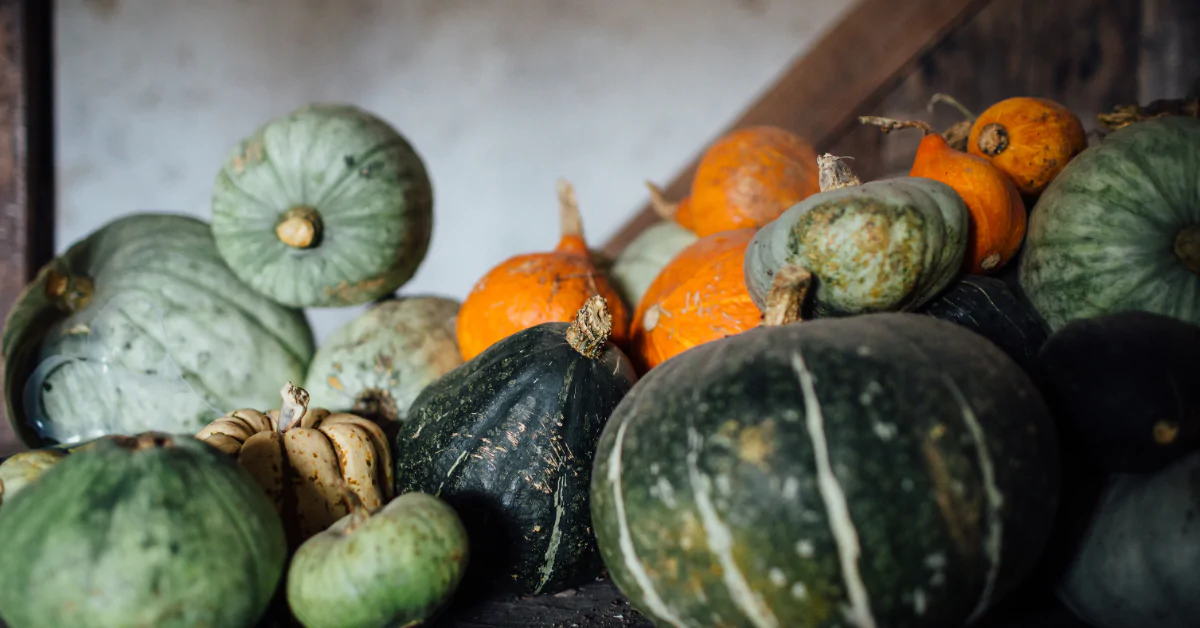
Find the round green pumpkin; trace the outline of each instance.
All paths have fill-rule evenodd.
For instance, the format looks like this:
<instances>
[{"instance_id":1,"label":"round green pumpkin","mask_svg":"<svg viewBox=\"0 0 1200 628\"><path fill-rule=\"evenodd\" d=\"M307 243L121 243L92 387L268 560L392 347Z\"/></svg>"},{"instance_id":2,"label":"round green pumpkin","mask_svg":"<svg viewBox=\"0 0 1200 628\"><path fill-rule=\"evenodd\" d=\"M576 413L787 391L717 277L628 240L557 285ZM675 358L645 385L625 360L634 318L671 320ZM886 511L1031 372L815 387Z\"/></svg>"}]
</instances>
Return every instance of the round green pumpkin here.
<instances>
[{"instance_id":1,"label":"round green pumpkin","mask_svg":"<svg viewBox=\"0 0 1200 628\"><path fill-rule=\"evenodd\" d=\"M763 327L691 349L653 369L625 397L603 430L592 475L592 515L599 548L611 577L636 608L660 626L736 625L809 628L906 626L910 628L960 626L1009 592L1029 573L1050 532L1058 491L1058 462L1054 426L1043 401L1025 373L992 343L957 325L919 314L886 313Z\"/></svg>"},{"instance_id":2,"label":"round green pumpkin","mask_svg":"<svg viewBox=\"0 0 1200 628\"><path fill-rule=\"evenodd\" d=\"M412 402L425 387L462 363L456 336L456 317L460 304L456 300L434 296L411 296L382 301L333 332L318 349L309 367L305 388L310 394L312 406L338 411L348 411L374 420L382 425L405 420Z\"/></svg>"},{"instance_id":3,"label":"round green pumpkin","mask_svg":"<svg viewBox=\"0 0 1200 628\"><path fill-rule=\"evenodd\" d=\"M664 220L653 225L640 233L617 257L609 273L620 295L631 308L635 308L650 285L661 271L674 256L699 238L694 233L669 220Z\"/></svg>"},{"instance_id":4,"label":"round green pumpkin","mask_svg":"<svg viewBox=\"0 0 1200 628\"><path fill-rule=\"evenodd\" d=\"M443 501L424 493L415 492L398 496L376 513L354 512L305 542L296 552L288 571L287 598L293 614L307 628L378 628L386 626L409 626L430 620L440 612L451 599L463 577L468 562L469 544L467 533L455 511Z\"/></svg>"},{"instance_id":5,"label":"round green pumpkin","mask_svg":"<svg viewBox=\"0 0 1200 628\"><path fill-rule=\"evenodd\" d=\"M11 628L62 627L95 628L223 626L232 628L253 626L266 609L284 572L286 551L283 526L265 494L234 459L189 436L146 433L136 437L109 437L66 457L6 503L0 513L0 541L5 559L0 562L0 613Z\"/></svg>"},{"instance_id":6,"label":"round green pumpkin","mask_svg":"<svg viewBox=\"0 0 1200 628\"><path fill-rule=\"evenodd\" d=\"M959 273L966 248L969 212L961 197L947 184L919 177L901 177L830 189L806 198L758 231L746 251L745 276L748 293L761 310L766 311L766 298L776 274L786 266L800 266L813 275L815 288L811 290L804 314L819 317L915 309L942 291Z\"/></svg>"},{"instance_id":7,"label":"round green pumpkin","mask_svg":"<svg viewBox=\"0 0 1200 628\"><path fill-rule=\"evenodd\" d=\"M276 304L241 283L219 258L208 224L185 215L135 214L108 223L44 267L10 312L3 331L4 391L7 414L22 441L32 449L55 442L72 444L107 434L127 434L150 430L193 433L231 408L272 406L277 398L280 381L300 381L314 350L312 332L302 312Z\"/></svg>"},{"instance_id":8,"label":"round green pumpkin","mask_svg":"<svg viewBox=\"0 0 1200 628\"><path fill-rule=\"evenodd\" d=\"M432 188L424 164L411 145L393 127L376 116L349 105L319 104L306 106L265 124L236 147L217 177L212 199L212 228L221 254L238 276L249 285L282 304L295 307L335 307L362 304L394 292L411 278L427 253L432 227Z\"/></svg>"},{"instance_id":9,"label":"round green pumpkin","mask_svg":"<svg viewBox=\"0 0 1200 628\"><path fill-rule=\"evenodd\" d=\"M1142 310L1200 324L1200 171L1200 119L1170 116L1138 122L1114 132L1070 161L1043 193L1032 211L1020 266L1021 288L1054 331L1071 321L1126 310Z\"/></svg>"}]
</instances>

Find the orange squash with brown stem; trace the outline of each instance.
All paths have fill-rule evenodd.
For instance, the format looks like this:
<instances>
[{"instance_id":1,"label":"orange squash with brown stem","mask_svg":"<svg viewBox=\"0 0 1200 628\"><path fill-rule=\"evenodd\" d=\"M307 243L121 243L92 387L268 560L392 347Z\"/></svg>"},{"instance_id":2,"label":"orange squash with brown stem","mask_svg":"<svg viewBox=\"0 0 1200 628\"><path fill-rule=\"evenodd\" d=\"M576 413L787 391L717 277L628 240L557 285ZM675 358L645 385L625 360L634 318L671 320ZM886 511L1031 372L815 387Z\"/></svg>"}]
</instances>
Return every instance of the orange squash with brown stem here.
<instances>
[{"instance_id":1,"label":"orange squash with brown stem","mask_svg":"<svg viewBox=\"0 0 1200 628\"><path fill-rule=\"evenodd\" d=\"M744 262L746 249L758 229L745 228L711 235L692 244L669 263L648 290L635 314L630 334L630 354L641 374L692 347L742 332L757 326L763 317L747 291L744 278Z\"/></svg>"},{"instance_id":2,"label":"orange squash with brown stem","mask_svg":"<svg viewBox=\"0 0 1200 628\"><path fill-rule=\"evenodd\" d=\"M967 143L969 153L988 159L998 168L1010 176L1022 194L1033 197L1039 195L1068 163L1073 158L1087 147L1087 138L1081 120L1066 107L1049 99L1029 97L1013 97L993 104L980 114L973 123Z\"/></svg>"},{"instance_id":3,"label":"orange squash with brown stem","mask_svg":"<svg viewBox=\"0 0 1200 628\"><path fill-rule=\"evenodd\" d=\"M613 342L624 347L629 323L629 311L607 276L595 266L583 235L582 224L573 186L561 180L558 189L562 226L561 240L553 251L516 255L496 266L477 282L459 310L456 326L458 344L464 360L470 360L496 342L521 330L548 322L570 322L589 297L598 294L606 299L613 323Z\"/></svg>"},{"instance_id":4,"label":"orange squash with brown stem","mask_svg":"<svg viewBox=\"0 0 1200 628\"><path fill-rule=\"evenodd\" d=\"M964 257L964 270L969 273L980 274L995 272L1009 262L1019 250L1027 229L1027 212L1020 193L1010 178L985 159L952 149L943 135L938 134L928 123L921 121L899 121L883 117L865 116L859 118L861 123L878 126L885 132L907 128L920 128L925 134L917 150L909 176L932 179L949 185L961 196L971 213L966 255Z\"/></svg>"},{"instance_id":5,"label":"orange squash with brown stem","mask_svg":"<svg viewBox=\"0 0 1200 628\"><path fill-rule=\"evenodd\" d=\"M772 221L793 205L819 191L815 150L805 138L780 128L771 126L758 126L733 131L723 136L707 149L699 164L692 182L689 196L670 211L678 224L702 237L725 231L751 227L760 227Z\"/></svg>"}]
</instances>

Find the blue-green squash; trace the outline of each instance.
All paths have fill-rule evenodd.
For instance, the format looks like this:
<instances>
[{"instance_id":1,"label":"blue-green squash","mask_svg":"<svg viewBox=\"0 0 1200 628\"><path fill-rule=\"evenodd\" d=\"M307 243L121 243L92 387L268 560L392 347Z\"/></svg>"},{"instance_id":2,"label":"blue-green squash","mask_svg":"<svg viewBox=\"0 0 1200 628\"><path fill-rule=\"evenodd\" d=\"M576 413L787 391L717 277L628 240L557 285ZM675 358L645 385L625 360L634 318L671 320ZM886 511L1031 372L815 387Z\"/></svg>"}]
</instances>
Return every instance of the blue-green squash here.
<instances>
[{"instance_id":1,"label":"blue-green squash","mask_svg":"<svg viewBox=\"0 0 1200 628\"><path fill-rule=\"evenodd\" d=\"M1169 316L1200 325L1200 172L1200 119L1169 116L1140 121L1115 131L1071 160L1043 193L1032 210L1025 245L1020 262L1021 287L1053 331L1073 320L1135 309Z\"/></svg>"},{"instance_id":2,"label":"blue-green squash","mask_svg":"<svg viewBox=\"0 0 1200 628\"><path fill-rule=\"evenodd\" d=\"M382 425L405 420L411 403L425 387L462 363L456 336L456 317L460 304L457 300L435 296L408 296L381 301L333 332L319 347L309 367L304 388L310 393L312 406L348 412L371 419Z\"/></svg>"},{"instance_id":3,"label":"blue-green squash","mask_svg":"<svg viewBox=\"0 0 1200 628\"><path fill-rule=\"evenodd\" d=\"M767 296L776 273L786 266L801 267L813 276L813 285L803 315L816 318L877 312L914 310L935 296L958 276L965 256L970 213L964 201L952 187L934 180L917 177L904 177L861 183L837 157L826 154L819 158L822 190L795 205L758 231L746 252L745 279L750 296L765 314L768 307Z\"/></svg>"},{"instance_id":4,"label":"blue-green squash","mask_svg":"<svg viewBox=\"0 0 1200 628\"><path fill-rule=\"evenodd\" d=\"M212 227L220 253L241 280L268 297L291 307L336 307L363 304L394 292L411 278L427 254L433 219L432 185L421 157L397 130L376 115L346 104L311 104L267 122L234 148L217 177L212 196Z\"/></svg>"},{"instance_id":5,"label":"blue-green squash","mask_svg":"<svg viewBox=\"0 0 1200 628\"><path fill-rule=\"evenodd\" d=\"M234 459L187 435L146 434L108 437L66 457L5 503L0 513L0 536L5 560L0 561L0 615L11 628L68 627L97 628L222 626L250 628L263 615L283 574L287 554L282 523L264 493Z\"/></svg>"},{"instance_id":6,"label":"blue-green squash","mask_svg":"<svg viewBox=\"0 0 1200 628\"><path fill-rule=\"evenodd\" d=\"M595 547L588 505L590 472L597 441L609 414L637 379L631 362L618 348L608 342L612 320L602 296L590 297L573 323L544 323L508 336L428 387L418 397L394 441L396 495L417 491L438 495L457 510L471 536L472 581L500 590L529 594L552 594L580 584L597 575L602 566Z\"/></svg>"},{"instance_id":7,"label":"blue-green squash","mask_svg":"<svg viewBox=\"0 0 1200 628\"><path fill-rule=\"evenodd\" d=\"M648 372L621 402L603 431L592 475L592 515L599 547L611 577L636 608L660 626L743 626L805 628L957 627L982 614L1027 576L1049 535L1059 487L1055 431L1045 404L1025 373L995 346L960 326L915 313L882 313L762 327L691 349Z\"/></svg>"},{"instance_id":8,"label":"blue-green squash","mask_svg":"<svg viewBox=\"0 0 1200 628\"><path fill-rule=\"evenodd\" d=\"M208 224L185 215L143 213L123 217L104 225L45 266L18 299L3 329L4 393L7 414L21 440L32 449L55 443L75 444L98 436L155 430L181 433L194 432L229 409L273 405L281 381L300 381L314 350L313 336L303 312L277 305L240 282L219 257Z\"/></svg>"},{"instance_id":9,"label":"blue-green squash","mask_svg":"<svg viewBox=\"0 0 1200 628\"><path fill-rule=\"evenodd\" d=\"M646 228L624 248L616 258L609 272L617 290L631 309L636 309L643 295L660 272L678 253L699 239L695 233L679 225L674 219L675 208L663 199L661 190L651 183L647 183L651 197L651 205L662 220Z\"/></svg>"},{"instance_id":10,"label":"blue-green squash","mask_svg":"<svg viewBox=\"0 0 1200 628\"><path fill-rule=\"evenodd\" d=\"M469 559L469 539L465 528L454 510L443 501L425 493L413 492L399 496L374 514L358 503L352 505L351 512L328 529L307 540L296 552L289 566L286 591L288 604L293 614L305 628L371 628L424 625L446 608L463 578Z\"/></svg>"}]
</instances>

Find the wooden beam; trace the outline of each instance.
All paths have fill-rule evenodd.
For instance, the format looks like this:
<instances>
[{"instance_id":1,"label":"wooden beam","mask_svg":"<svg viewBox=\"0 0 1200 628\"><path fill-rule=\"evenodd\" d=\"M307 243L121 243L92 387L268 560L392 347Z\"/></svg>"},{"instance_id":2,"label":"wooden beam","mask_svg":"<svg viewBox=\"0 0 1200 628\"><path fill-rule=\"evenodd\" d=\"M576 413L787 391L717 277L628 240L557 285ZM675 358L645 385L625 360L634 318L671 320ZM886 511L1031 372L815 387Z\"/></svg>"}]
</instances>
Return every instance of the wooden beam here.
<instances>
[{"instance_id":1,"label":"wooden beam","mask_svg":"<svg viewBox=\"0 0 1200 628\"><path fill-rule=\"evenodd\" d=\"M773 85L732 124L720 133L756 125L775 125L795 132L807 138L820 150L827 148L855 122L853 113L888 93L917 59L949 33L969 20L992 0L861 0L813 46L790 65ZM659 220L648 204L604 245L603 253L615 257L638 233ZM668 199L679 199L687 194L698 161L698 157L665 188Z\"/></svg>"},{"instance_id":2,"label":"wooden beam","mask_svg":"<svg viewBox=\"0 0 1200 628\"><path fill-rule=\"evenodd\" d=\"M7 314L21 291L53 253L54 182L52 72L53 51L52 2L48 0L0 0L0 313ZM6 418L0 421L0 456L20 448Z\"/></svg>"}]
</instances>

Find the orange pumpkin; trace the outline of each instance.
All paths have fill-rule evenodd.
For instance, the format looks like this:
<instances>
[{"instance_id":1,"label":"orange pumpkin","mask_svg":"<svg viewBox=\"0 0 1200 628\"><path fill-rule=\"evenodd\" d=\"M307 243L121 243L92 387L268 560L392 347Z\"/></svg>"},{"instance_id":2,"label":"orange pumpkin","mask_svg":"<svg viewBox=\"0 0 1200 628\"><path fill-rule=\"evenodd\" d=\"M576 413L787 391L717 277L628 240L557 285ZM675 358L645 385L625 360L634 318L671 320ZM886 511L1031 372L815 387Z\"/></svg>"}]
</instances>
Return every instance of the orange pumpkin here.
<instances>
[{"instance_id":1,"label":"orange pumpkin","mask_svg":"<svg viewBox=\"0 0 1200 628\"><path fill-rule=\"evenodd\" d=\"M605 298L613 323L613 341L622 347L627 339L629 311L605 274L596 267L587 247L573 187L564 181L559 182L559 197L562 226L561 240L553 251L517 255L499 264L478 281L462 304L457 317L457 340L464 360L470 360L496 342L519 331L547 322L570 322L589 297L597 294Z\"/></svg>"},{"instance_id":2,"label":"orange pumpkin","mask_svg":"<svg viewBox=\"0 0 1200 628\"><path fill-rule=\"evenodd\" d=\"M1075 155L1087 148L1087 138L1081 120L1063 105L1044 98L1014 97L995 103L978 116L971 128L967 143L968 150L971 154L987 158L998 168L1009 175L1023 194L1030 196L1039 195Z\"/></svg>"},{"instance_id":3,"label":"orange pumpkin","mask_svg":"<svg viewBox=\"0 0 1200 628\"><path fill-rule=\"evenodd\" d=\"M712 235L699 240L680 253L663 270L647 292L635 314L630 336L631 357L642 373L692 347L758 327L762 314L749 296L745 283L743 266L746 250L757 229L746 228Z\"/></svg>"},{"instance_id":4,"label":"orange pumpkin","mask_svg":"<svg viewBox=\"0 0 1200 628\"><path fill-rule=\"evenodd\" d=\"M780 128L768 126L760 126L737 130L727 134L714 143L702 157L693 180L689 197L674 210L674 217L678 224L702 237L723 231L762 226L773 220L794 204L819 191L815 150L804 138Z\"/></svg>"},{"instance_id":5,"label":"orange pumpkin","mask_svg":"<svg viewBox=\"0 0 1200 628\"><path fill-rule=\"evenodd\" d=\"M922 121L898 121L886 118L865 116L859 118L862 123L878 125L885 132L905 128L920 128L925 134L917 150L909 176L933 179L949 185L961 196L971 213L967 250L964 260L964 270L969 273L980 274L995 272L1009 262L1018 251L1024 238L1027 225L1027 212L1020 193L1009 176L1002 172L985 159L953 149L943 135L936 133L930 125Z\"/></svg>"}]
</instances>

